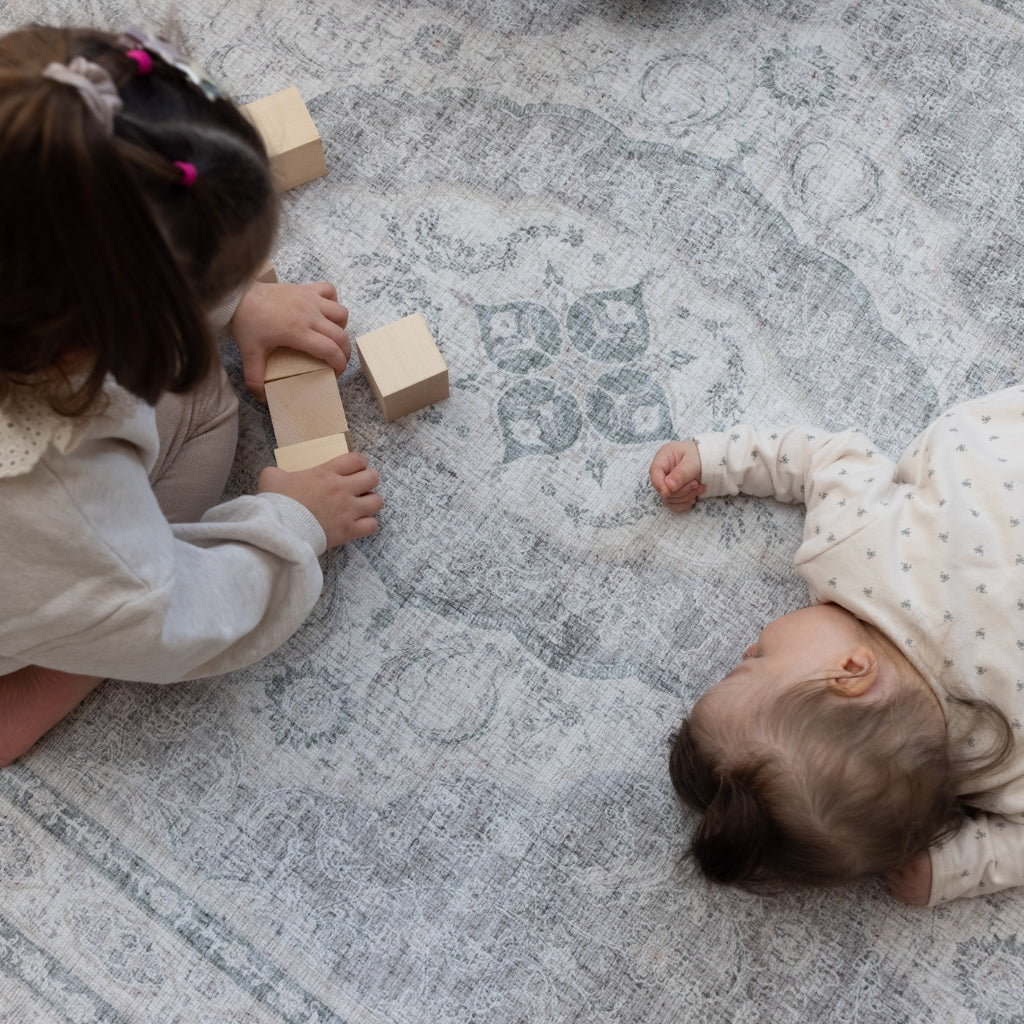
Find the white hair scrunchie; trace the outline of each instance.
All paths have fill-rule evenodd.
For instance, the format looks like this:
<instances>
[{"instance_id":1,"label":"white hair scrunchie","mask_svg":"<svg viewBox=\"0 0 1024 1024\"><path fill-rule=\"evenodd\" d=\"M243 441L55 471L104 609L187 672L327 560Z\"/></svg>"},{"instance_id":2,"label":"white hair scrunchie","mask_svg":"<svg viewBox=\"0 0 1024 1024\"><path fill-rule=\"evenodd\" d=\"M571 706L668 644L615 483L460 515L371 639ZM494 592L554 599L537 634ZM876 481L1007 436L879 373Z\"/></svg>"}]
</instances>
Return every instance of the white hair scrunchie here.
<instances>
[{"instance_id":1,"label":"white hair scrunchie","mask_svg":"<svg viewBox=\"0 0 1024 1024\"><path fill-rule=\"evenodd\" d=\"M43 76L72 87L78 91L89 110L100 122L109 136L113 134L114 117L123 108L123 102L110 75L105 68L82 57L75 57L67 65L51 62L42 72Z\"/></svg>"}]
</instances>

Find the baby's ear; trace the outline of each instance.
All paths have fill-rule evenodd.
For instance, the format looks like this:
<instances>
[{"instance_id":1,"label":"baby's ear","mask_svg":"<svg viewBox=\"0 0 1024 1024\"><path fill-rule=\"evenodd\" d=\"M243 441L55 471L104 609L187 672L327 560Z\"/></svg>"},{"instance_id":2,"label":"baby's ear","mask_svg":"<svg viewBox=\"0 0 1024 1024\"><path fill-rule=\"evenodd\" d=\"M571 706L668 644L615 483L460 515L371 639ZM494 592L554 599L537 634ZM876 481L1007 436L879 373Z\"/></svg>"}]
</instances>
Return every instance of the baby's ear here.
<instances>
[{"instance_id":1,"label":"baby's ear","mask_svg":"<svg viewBox=\"0 0 1024 1024\"><path fill-rule=\"evenodd\" d=\"M877 657L870 647L859 645L847 654L840 664L840 672L828 680L827 684L831 692L838 696L850 698L859 697L868 692L877 682L879 674L879 666Z\"/></svg>"}]
</instances>

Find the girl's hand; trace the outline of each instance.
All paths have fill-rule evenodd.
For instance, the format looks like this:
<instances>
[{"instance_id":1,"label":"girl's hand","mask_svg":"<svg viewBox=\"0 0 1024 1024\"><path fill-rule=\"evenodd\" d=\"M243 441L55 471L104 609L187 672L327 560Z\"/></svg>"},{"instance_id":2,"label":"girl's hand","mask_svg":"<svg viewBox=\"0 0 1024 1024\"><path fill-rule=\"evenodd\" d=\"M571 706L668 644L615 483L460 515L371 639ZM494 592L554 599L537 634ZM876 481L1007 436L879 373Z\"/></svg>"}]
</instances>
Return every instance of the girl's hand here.
<instances>
[{"instance_id":1,"label":"girl's hand","mask_svg":"<svg viewBox=\"0 0 1024 1024\"><path fill-rule=\"evenodd\" d=\"M883 875L891 896L899 902L913 906L927 906L931 897L932 877L932 867L929 852L924 851Z\"/></svg>"},{"instance_id":2,"label":"girl's hand","mask_svg":"<svg viewBox=\"0 0 1024 1024\"><path fill-rule=\"evenodd\" d=\"M245 292L230 322L230 327L241 355L246 386L258 398L265 400L264 382L267 354L277 347L286 347L305 352L327 363L338 377L344 371L351 353L350 341L346 329L349 310L337 302L337 294L333 286L325 282L301 285L254 282Z\"/></svg>"},{"instance_id":3,"label":"girl's hand","mask_svg":"<svg viewBox=\"0 0 1024 1024\"><path fill-rule=\"evenodd\" d=\"M652 485L661 497L665 506L675 511L689 511L707 488L700 481L702 468L698 446L692 441L674 441L666 444L659 449L651 463L649 474Z\"/></svg>"},{"instance_id":4,"label":"girl's hand","mask_svg":"<svg viewBox=\"0 0 1024 1024\"><path fill-rule=\"evenodd\" d=\"M379 474L369 467L365 457L358 453L347 453L317 467L295 472L287 472L275 467L265 468L259 476L258 492L277 492L297 500L313 514L323 528L330 548L370 535L377 530L376 515L384 505L382 499L374 490L380 482Z\"/></svg>"}]
</instances>

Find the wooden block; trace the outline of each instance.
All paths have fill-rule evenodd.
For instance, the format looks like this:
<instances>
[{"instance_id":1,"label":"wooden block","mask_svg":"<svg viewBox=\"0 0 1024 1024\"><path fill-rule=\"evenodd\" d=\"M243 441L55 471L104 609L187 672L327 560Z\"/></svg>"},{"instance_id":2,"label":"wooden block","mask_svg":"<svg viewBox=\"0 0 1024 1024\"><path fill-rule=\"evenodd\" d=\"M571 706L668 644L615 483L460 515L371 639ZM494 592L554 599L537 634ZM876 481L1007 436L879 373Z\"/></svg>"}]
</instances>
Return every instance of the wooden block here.
<instances>
[{"instance_id":1,"label":"wooden block","mask_svg":"<svg viewBox=\"0 0 1024 1024\"><path fill-rule=\"evenodd\" d=\"M311 355L291 349L282 347L273 350L268 354L264 382L270 381L327 368L327 364Z\"/></svg>"},{"instance_id":2,"label":"wooden block","mask_svg":"<svg viewBox=\"0 0 1024 1024\"><path fill-rule=\"evenodd\" d=\"M261 283L277 283L278 280L275 269L271 263L267 262L254 279Z\"/></svg>"},{"instance_id":3,"label":"wooden block","mask_svg":"<svg viewBox=\"0 0 1024 1024\"><path fill-rule=\"evenodd\" d=\"M418 312L361 336L356 343L362 369L388 422L415 411L449 396L448 368L422 316Z\"/></svg>"},{"instance_id":4,"label":"wooden block","mask_svg":"<svg viewBox=\"0 0 1024 1024\"><path fill-rule=\"evenodd\" d=\"M351 450L347 434L339 433L275 449L275 457L279 468L292 472L320 465Z\"/></svg>"},{"instance_id":5,"label":"wooden block","mask_svg":"<svg viewBox=\"0 0 1024 1024\"><path fill-rule=\"evenodd\" d=\"M293 86L244 106L242 110L260 133L268 152L272 174L277 191L285 191L327 174L321 138L297 88Z\"/></svg>"},{"instance_id":6,"label":"wooden block","mask_svg":"<svg viewBox=\"0 0 1024 1024\"><path fill-rule=\"evenodd\" d=\"M278 447L282 448L334 434L343 434L350 445L348 426L334 373L329 367L267 382L266 393Z\"/></svg>"}]
</instances>

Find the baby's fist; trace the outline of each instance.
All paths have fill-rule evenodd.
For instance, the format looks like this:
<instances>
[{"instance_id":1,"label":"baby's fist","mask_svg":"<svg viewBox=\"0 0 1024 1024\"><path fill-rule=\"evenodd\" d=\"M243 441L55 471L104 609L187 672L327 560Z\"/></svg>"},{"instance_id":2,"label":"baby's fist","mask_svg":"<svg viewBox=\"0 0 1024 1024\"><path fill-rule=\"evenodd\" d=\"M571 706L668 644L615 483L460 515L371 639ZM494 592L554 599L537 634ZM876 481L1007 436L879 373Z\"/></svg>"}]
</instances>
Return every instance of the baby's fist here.
<instances>
[{"instance_id":1,"label":"baby's fist","mask_svg":"<svg viewBox=\"0 0 1024 1024\"><path fill-rule=\"evenodd\" d=\"M689 511L707 488L700 481L702 468L698 446L692 441L674 441L663 445L656 454L650 466L649 474L652 485L666 506L674 511Z\"/></svg>"},{"instance_id":2,"label":"baby's fist","mask_svg":"<svg viewBox=\"0 0 1024 1024\"><path fill-rule=\"evenodd\" d=\"M904 904L914 906L927 906L931 899L932 876L932 867L929 853L925 851L916 855L903 864L885 873L883 877L893 898Z\"/></svg>"}]
</instances>

